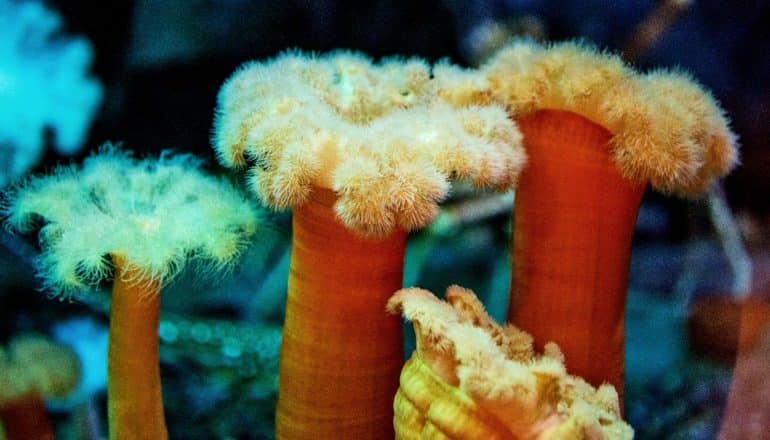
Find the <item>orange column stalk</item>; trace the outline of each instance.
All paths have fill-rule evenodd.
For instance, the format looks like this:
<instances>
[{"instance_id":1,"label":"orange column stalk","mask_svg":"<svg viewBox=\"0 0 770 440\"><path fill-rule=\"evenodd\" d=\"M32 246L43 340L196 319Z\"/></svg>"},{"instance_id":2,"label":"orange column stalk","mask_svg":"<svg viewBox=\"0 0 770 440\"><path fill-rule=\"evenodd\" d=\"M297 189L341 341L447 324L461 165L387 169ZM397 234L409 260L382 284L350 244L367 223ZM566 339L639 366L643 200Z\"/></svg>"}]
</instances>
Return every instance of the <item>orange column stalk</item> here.
<instances>
[{"instance_id":1,"label":"orange column stalk","mask_svg":"<svg viewBox=\"0 0 770 440\"><path fill-rule=\"evenodd\" d=\"M624 320L631 239L644 186L622 177L611 156L608 145L611 135L606 129L575 113L555 110L541 110L516 120L522 132L529 161L522 173L516 193L512 254L513 264L509 320L532 335L539 351L547 341L554 341L562 348L569 371L596 386L606 381L613 385L622 396L624 359Z\"/></svg>"},{"instance_id":2,"label":"orange column stalk","mask_svg":"<svg viewBox=\"0 0 770 440\"><path fill-rule=\"evenodd\" d=\"M335 193L326 189L314 188L309 201L294 210L292 250L286 314L281 351L280 386L276 419L276 430L278 438L307 439L338 438L393 438L393 398L398 387L399 375L403 363L402 326L399 318L385 313L385 306L389 297L401 287L406 233L397 229L384 239L364 238L352 232L339 221L334 211Z\"/></svg>"},{"instance_id":3,"label":"orange column stalk","mask_svg":"<svg viewBox=\"0 0 770 440\"><path fill-rule=\"evenodd\" d=\"M50 440L54 439L54 433L48 417L44 401L38 394L30 394L21 399L0 408L0 431L4 430L7 440Z\"/></svg>"},{"instance_id":4,"label":"orange column stalk","mask_svg":"<svg viewBox=\"0 0 770 440\"><path fill-rule=\"evenodd\" d=\"M160 306L160 286L157 280L137 280L121 258L114 258L116 269L112 293L110 317L108 360L108 418L110 439L167 439L168 435L164 417L159 366L158 333Z\"/></svg>"}]
</instances>

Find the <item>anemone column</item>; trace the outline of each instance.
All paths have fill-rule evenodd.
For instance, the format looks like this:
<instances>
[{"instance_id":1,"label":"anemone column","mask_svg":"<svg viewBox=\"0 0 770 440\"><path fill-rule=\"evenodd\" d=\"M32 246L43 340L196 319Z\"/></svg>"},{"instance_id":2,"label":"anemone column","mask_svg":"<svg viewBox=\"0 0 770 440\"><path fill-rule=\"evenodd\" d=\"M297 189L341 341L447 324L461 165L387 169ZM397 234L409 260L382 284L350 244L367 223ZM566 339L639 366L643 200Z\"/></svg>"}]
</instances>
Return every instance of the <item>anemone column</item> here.
<instances>
[{"instance_id":1,"label":"anemone column","mask_svg":"<svg viewBox=\"0 0 770 440\"><path fill-rule=\"evenodd\" d=\"M109 434L111 439L137 438L137 427L141 426L142 438L164 439L168 437L163 408L159 359L158 330L160 311L160 285L157 280L136 283L140 276L127 270L124 258L114 256L116 271L111 297L108 360L108 414Z\"/></svg>"},{"instance_id":2,"label":"anemone column","mask_svg":"<svg viewBox=\"0 0 770 440\"><path fill-rule=\"evenodd\" d=\"M395 231L383 239L371 239L358 236L341 224L333 210L336 197L330 190L315 189L308 203L294 211L292 253L280 367L280 391L277 410L277 436L284 438L306 438L309 432L343 433L358 438L380 431L382 438L392 438L391 421L391 400L398 386L398 376L403 359L401 322L397 317L385 314L383 306L392 293L401 287L406 231Z\"/></svg>"},{"instance_id":3,"label":"anemone column","mask_svg":"<svg viewBox=\"0 0 770 440\"><path fill-rule=\"evenodd\" d=\"M637 213L644 186L625 179L614 164L609 153L610 132L578 115L564 111L542 110L517 120L522 131L529 161L522 173L517 189L512 250L513 266L508 319L532 334L538 347L555 340L562 348L570 369L594 385L607 381L622 390L625 303L631 241Z\"/></svg>"}]
</instances>

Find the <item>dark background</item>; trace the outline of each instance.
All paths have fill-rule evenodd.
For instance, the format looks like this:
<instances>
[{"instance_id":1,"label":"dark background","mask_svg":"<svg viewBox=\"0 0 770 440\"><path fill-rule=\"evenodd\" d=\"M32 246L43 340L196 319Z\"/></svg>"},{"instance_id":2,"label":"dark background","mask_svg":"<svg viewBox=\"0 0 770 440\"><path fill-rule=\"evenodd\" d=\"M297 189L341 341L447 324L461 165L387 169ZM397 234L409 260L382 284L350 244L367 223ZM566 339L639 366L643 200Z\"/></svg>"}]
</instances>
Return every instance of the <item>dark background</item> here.
<instances>
[{"instance_id":1,"label":"dark background","mask_svg":"<svg viewBox=\"0 0 770 440\"><path fill-rule=\"evenodd\" d=\"M360 50L375 58L387 55L417 55L432 60L448 57L459 64L470 61L463 43L469 32L485 20L515 20L527 15L539 21L548 40L582 38L613 51L619 51L632 36L636 27L661 1L623 1L448 0L354 1L315 0L273 1L223 0L181 0L121 2L86 2L57 0L49 3L61 12L71 33L86 35L94 44L96 55L94 71L106 86L105 100L87 145L91 148L107 140L123 141L127 148L142 152L170 148L193 151L213 159L209 136L216 93L223 80L243 61L269 57L289 48L317 51L345 48ZM680 67L689 71L715 94L730 115L743 146L743 166L727 179L730 199L737 208L747 208L763 216L768 213L770 189L770 155L768 151L770 106L770 26L770 2L755 0L736 2L694 1L652 47L635 62L641 70L656 67Z\"/></svg>"}]
</instances>

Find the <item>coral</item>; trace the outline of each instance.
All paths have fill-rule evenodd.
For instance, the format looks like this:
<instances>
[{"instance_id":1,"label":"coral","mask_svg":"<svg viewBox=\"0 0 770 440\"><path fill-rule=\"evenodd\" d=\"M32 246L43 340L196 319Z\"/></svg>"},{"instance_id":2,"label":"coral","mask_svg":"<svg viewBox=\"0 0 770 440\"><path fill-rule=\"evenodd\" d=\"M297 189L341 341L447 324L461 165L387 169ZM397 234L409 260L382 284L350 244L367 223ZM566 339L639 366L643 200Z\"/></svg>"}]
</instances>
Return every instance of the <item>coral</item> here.
<instances>
[{"instance_id":1,"label":"coral","mask_svg":"<svg viewBox=\"0 0 770 440\"><path fill-rule=\"evenodd\" d=\"M636 60L649 51L651 47L659 43L663 35L678 21L679 17L689 9L694 2L691 0L666 0L659 3L636 27L634 31L624 45L623 53L625 58L632 61Z\"/></svg>"},{"instance_id":2,"label":"coral","mask_svg":"<svg viewBox=\"0 0 770 440\"><path fill-rule=\"evenodd\" d=\"M187 359L192 363L212 369L229 369L239 376L249 378L261 387L261 392L270 395L277 393L277 380L278 364L281 335L281 328L274 326L257 326L250 324L208 319L193 319L171 314L163 314L159 327L159 333L161 344L161 358L176 359Z\"/></svg>"},{"instance_id":3,"label":"coral","mask_svg":"<svg viewBox=\"0 0 770 440\"><path fill-rule=\"evenodd\" d=\"M400 314L413 322L417 339L417 349L402 371L400 387L395 399L396 415L394 421L398 438L422 438L441 434L441 438L542 438L631 439L634 431L620 418L618 395L613 387L607 384L595 388L578 377L567 374L561 353L555 344L547 344L544 354L534 354L530 336L513 326L500 327L485 312L483 306L471 291L453 285L446 291L447 302L440 301L428 291L415 288L399 290L390 300L387 307L391 313Z\"/></svg>"},{"instance_id":4,"label":"coral","mask_svg":"<svg viewBox=\"0 0 770 440\"><path fill-rule=\"evenodd\" d=\"M488 18L476 24L462 37L461 48L466 58L472 66L478 66L503 47L507 45L516 38L529 38L539 41L545 38L547 33L546 24L542 17L534 15L519 15L519 16L502 19L494 18Z\"/></svg>"},{"instance_id":5,"label":"coral","mask_svg":"<svg viewBox=\"0 0 770 440\"><path fill-rule=\"evenodd\" d=\"M196 317L165 311L161 313L158 330L160 362L163 374L163 396L168 424L173 427L173 436L180 438L196 437L217 438L228 436L273 437L275 404L278 388L278 363L282 329L279 325ZM93 360L85 360L84 381L88 381L88 362L93 363L92 369L101 376L90 379L93 385L83 384L79 393L94 392L95 385L106 386L106 374L104 361L107 348L106 341L102 344L102 329L93 329L90 321L77 320L58 326L55 331L58 338L79 338L78 345L96 345L101 357L93 353L86 354ZM78 302L82 302L99 315L108 316L110 307L108 295L79 294L74 298ZM192 280L177 279L164 293L164 302L173 289L183 289L182 283L189 287ZM203 295L209 295L204 282L204 288L200 290ZM196 420L195 424L188 423L191 418ZM200 310L200 305L191 308Z\"/></svg>"},{"instance_id":6,"label":"coral","mask_svg":"<svg viewBox=\"0 0 770 440\"><path fill-rule=\"evenodd\" d=\"M26 232L37 227L40 219L44 222L40 232L43 253L40 258L39 272L46 286L56 293L66 293L96 285L112 276L112 266L107 255L120 255L136 277L133 282L158 281L164 285L183 269L190 258L211 262L211 270L221 269L232 263L246 244L246 239L255 232L257 220L256 210L225 180L206 177L200 171L201 163L192 156L163 154L158 161L150 159L137 160L129 154L106 144L99 153L86 159L81 168L64 167L47 176L31 178L10 192L4 212L11 227Z\"/></svg>"},{"instance_id":7,"label":"coral","mask_svg":"<svg viewBox=\"0 0 770 440\"><path fill-rule=\"evenodd\" d=\"M488 80L494 99L506 106L512 117L518 118L543 109L564 110L576 113L604 127L613 135L610 145L615 163L625 177L637 182L648 182L658 190L685 195L697 195L715 179L729 172L737 164L736 139L722 110L711 95L685 74L659 71L642 74L631 69L618 56L600 52L586 43L570 42L542 45L525 41L518 41L501 50L482 69Z\"/></svg>"},{"instance_id":8,"label":"coral","mask_svg":"<svg viewBox=\"0 0 770 440\"><path fill-rule=\"evenodd\" d=\"M277 393L276 381L281 337L281 327L273 325L258 325L221 319L207 319L163 311L160 317L158 331L160 346L160 358L162 363L174 364L183 361L204 369L210 374L218 370L227 370L230 375L248 378L259 384L261 394L270 395ZM78 319L56 325L54 332L57 338L71 345L77 353L88 351L87 356L94 356L93 352L106 354L105 330L89 319ZM76 300L83 303L100 315L108 315L110 307L108 295L77 295ZM102 374L90 380L91 384L86 383L86 391L95 392L103 387L106 380ZM98 370L99 359L84 362L95 364ZM84 368L84 381L88 381L86 364Z\"/></svg>"},{"instance_id":9,"label":"coral","mask_svg":"<svg viewBox=\"0 0 770 440\"><path fill-rule=\"evenodd\" d=\"M376 64L358 53L338 52L318 57L290 52L268 61L246 63L224 84L219 94L215 127L214 143L220 159L226 166L243 166L249 161L255 164L250 171L251 187L267 205L280 209L299 206L306 202L313 186L331 189L340 197L334 207L345 226L367 235L383 236L398 227L410 230L424 226L436 216L438 203L447 195L449 178L467 179L477 186L503 189L512 186L524 162L519 133L501 108L485 104L466 106L468 100L432 81L430 68L420 59L388 59ZM442 65L436 69L451 70L450 66Z\"/></svg>"},{"instance_id":10,"label":"coral","mask_svg":"<svg viewBox=\"0 0 770 440\"><path fill-rule=\"evenodd\" d=\"M0 148L2 160L0 164L0 188L20 177L38 162L45 144L44 130L49 127L54 134L53 145L61 154L72 154L78 151L84 143L88 129L102 97L102 87L88 72L93 55L91 46L86 39L66 37L61 31L62 21L58 14L37 1L24 1L0 0Z\"/></svg>"}]
</instances>

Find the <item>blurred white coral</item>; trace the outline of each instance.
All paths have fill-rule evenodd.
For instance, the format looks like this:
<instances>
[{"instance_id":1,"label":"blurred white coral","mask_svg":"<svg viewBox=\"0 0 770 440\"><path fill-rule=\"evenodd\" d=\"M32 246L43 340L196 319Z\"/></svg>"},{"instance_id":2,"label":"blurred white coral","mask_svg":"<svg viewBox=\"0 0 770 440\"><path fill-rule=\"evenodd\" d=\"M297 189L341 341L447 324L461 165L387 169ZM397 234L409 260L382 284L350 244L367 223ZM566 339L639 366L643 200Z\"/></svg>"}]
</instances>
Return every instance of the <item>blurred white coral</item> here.
<instances>
[{"instance_id":1,"label":"blurred white coral","mask_svg":"<svg viewBox=\"0 0 770 440\"><path fill-rule=\"evenodd\" d=\"M46 337L34 334L24 334L13 339L7 347L0 346L0 408L28 395L37 395L46 399L60 399L66 397L78 385L81 375L81 366L78 358L70 348L52 341Z\"/></svg>"},{"instance_id":2,"label":"blurred white coral","mask_svg":"<svg viewBox=\"0 0 770 440\"><path fill-rule=\"evenodd\" d=\"M89 127L102 97L102 86L87 74L94 54L88 40L64 36L61 31L62 23L61 17L37 1L0 0L0 188L21 176L35 165L42 155L45 144L44 129L52 129L54 146L60 154L73 154L82 147Z\"/></svg>"}]
</instances>

